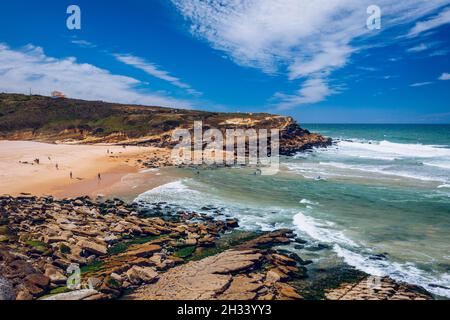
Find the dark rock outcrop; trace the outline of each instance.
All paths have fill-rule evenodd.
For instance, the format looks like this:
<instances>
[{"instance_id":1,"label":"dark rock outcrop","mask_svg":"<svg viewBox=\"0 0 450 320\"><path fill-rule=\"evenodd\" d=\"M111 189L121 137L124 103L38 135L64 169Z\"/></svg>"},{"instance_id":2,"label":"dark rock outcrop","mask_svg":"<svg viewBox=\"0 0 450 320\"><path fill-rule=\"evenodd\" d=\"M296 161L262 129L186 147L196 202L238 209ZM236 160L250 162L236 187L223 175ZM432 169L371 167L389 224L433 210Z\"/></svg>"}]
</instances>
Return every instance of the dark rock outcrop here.
<instances>
[{"instance_id":1,"label":"dark rock outcrop","mask_svg":"<svg viewBox=\"0 0 450 320\"><path fill-rule=\"evenodd\" d=\"M323 147L327 147L332 144L332 140L321 135L312 133L305 129L302 129L291 117L289 123L281 132L280 135L280 154L283 155L290 156L294 155L298 152L300 152L314 148Z\"/></svg>"}]
</instances>

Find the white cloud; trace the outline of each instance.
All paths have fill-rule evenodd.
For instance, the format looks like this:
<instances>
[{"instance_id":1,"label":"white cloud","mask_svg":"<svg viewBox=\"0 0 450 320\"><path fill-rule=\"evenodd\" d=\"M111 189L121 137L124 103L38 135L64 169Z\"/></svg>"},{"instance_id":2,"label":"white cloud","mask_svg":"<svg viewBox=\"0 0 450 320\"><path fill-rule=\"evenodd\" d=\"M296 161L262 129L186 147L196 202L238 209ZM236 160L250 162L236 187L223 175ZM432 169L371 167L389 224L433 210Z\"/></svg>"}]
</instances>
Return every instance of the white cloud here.
<instances>
[{"instance_id":1,"label":"white cloud","mask_svg":"<svg viewBox=\"0 0 450 320\"><path fill-rule=\"evenodd\" d=\"M408 35L410 37L414 37L422 33L439 27L446 24L450 23L450 8L447 8L437 15L427 20L416 23L416 24L410 31Z\"/></svg>"},{"instance_id":2,"label":"white cloud","mask_svg":"<svg viewBox=\"0 0 450 320\"><path fill-rule=\"evenodd\" d=\"M450 73L443 73L439 78L439 80L445 81L450 80Z\"/></svg>"},{"instance_id":3,"label":"white cloud","mask_svg":"<svg viewBox=\"0 0 450 320\"><path fill-rule=\"evenodd\" d=\"M408 52L420 52L424 51L428 49L428 46L426 44L422 43L421 44L411 48L407 49Z\"/></svg>"},{"instance_id":4,"label":"white cloud","mask_svg":"<svg viewBox=\"0 0 450 320\"><path fill-rule=\"evenodd\" d=\"M239 65L257 68L268 74L284 73L290 80L302 79L321 79L322 83L330 83L325 79L335 70L341 68L348 64L352 53L360 50L364 46L356 44L361 40L365 40L380 32L368 30L366 26L368 6L373 4L373 0L245 0L207 0L172 0L175 6L190 23L192 32L195 36L205 40L214 48L222 51ZM449 0L379 0L377 4L382 10L382 31L400 24L414 22L435 11ZM307 103L312 99L305 99L300 90L297 94L299 104ZM293 95L284 95L291 103Z\"/></svg>"},{"instance_id":5,"label":"white cloud","mask_svg":"<svg viewBox=\"0 0 450 320\"><path fill-rule=\"evenodd\" d=\"M78 45L82 47L91 48L95 48L96 46L96 45L88 41L80 39L74 39L70 42L77 45Z\"/></svg>"},{"instance_id":6,"label":"white cloud","mask_svg":"<svg viewBox=\"0 0 450 320\"><path fill-rule=\"evenodd\" d=\"M448 55L447 54L450 52L447 50L438 50L436 51L435 51L428 55L431 57L442 56Z\"/></svg>"},{"instance_id":7,"label":"white cloud","mask_svg":"<svg viewBox=\"0 0 450 320\"><path fill-rule=\"evenodd\" d=\"M432 82L422 82L418 83L415 83L410 85L410 87L419 87L426 86L432 84Z\"/></svg>"},{"instance_id":8,"label":"white cloud","mask_svg":"<svg viewBox=\"0 0 450 320\"><path fill-rule=\"evenodd\" d=\"M168 71L161 70L159 66L153 63L149 62L142 58L127 54L114 54L114 57L121 62L134 67L143 71L152 76L168 82L177 87L184 89L189 93L196 96L200 96L201 93L193 89L190 85L183 82L178 78L171 75Z\"/></svg>"},{"instance_id":9,"label":"white cloud","mask_svg":"<svg viewBox=\"0 0 450 320\"><path fill-rule=\"evenodd\" d=\"M4 44L0 44L0 91L28 93L30 87L34 93L49 95L51 91L56 90L63 92L70 97L91 100L101 100L115 102L186 108L191 108L190 103L159 94L140 91L136 87L142 84L139 80L125 76L112 74L108 71L85 63L80 63L73 57L59 59L47 56L42 48L31 45L19 50L14 50Z\"/></svg>"},{"instance_id":10,"label":"white cloud","mask_svg":"<svg viewBox=\"0 0 450 320\"><path fill-rule=\"evenodd\" d=\"M330 89L326 82L320 78L316 78L314 79L310 79L304 82L300 90L296 94L292 95L288 95L281 93L275 93L274 98L279 100L276 106L279 110L289 109L299 105L306 104L311 104L319 102L324 100L328 96L335 92L334 90Z\"/></svg>"},{"instance_id":11,"label":"white cloud","mask_svg":"<svg viewBox=\"0 0 450 320\"><path fill-rule=\"evenodd\" d=\"M337 46L333 43L325 44L324 42L323 47L324 51L316 54L310 59L305 61L304 59L296 59L289 67L289 79L292 80L321 72L328 72L346 65L347 61L353 50L353 49L346 45Z\"/></svg>"}]
</instances>

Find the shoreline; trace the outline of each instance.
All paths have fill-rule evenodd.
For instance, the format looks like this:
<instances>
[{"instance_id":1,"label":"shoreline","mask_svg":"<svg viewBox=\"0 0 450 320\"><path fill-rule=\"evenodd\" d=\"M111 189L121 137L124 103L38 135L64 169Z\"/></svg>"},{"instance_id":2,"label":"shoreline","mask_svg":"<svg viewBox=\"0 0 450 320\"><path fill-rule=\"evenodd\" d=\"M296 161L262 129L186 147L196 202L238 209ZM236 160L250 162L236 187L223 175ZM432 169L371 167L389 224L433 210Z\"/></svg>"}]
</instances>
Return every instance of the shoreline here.
<instances>
[{"instance_id":1,"label":"shoreline","mask_svg":"<svg viewBox=\"0 0 450 320\"><path fill-rule=\"evenodd\" d=\"M126 185L122 184L128 177L135 178L146 167L142 165L143 160L147 157L156 159L155 167L164 164L156 162L162 157L168 155L168 150L154 147L125 147L113 145L90 145L52 144L24 141L0 141L0 165L2 169L0 173L0 194L18 195L23 194L30 194L39 196L50 195L60 198L74 197L88 195L94 197L98 195L119 194L127 195ZM147 180L152 178L152 174L147 174ZM147 182L150 187L157 186ZM39 158L39 164L33 161ZM72 171L73 179L69 178Z\"/></svg>"},{"instance_id":2,"label":"shoreline","mask_svg":"<svg viewBox=\"0 0 450 320\"><path fill-rule=\"evenodd\" d=\"M145 169L142 165L142 157L165 154L167 150L143 147L126 147L107 145L55 145L33 142L0 141L0 164L10 163L2 173L2 177L6 177L0 184L0 194L8 194L19 197L26 191L34 196L50 195L65 202L72 202L66 198L76 199L78 197L90 196L94 198L100 195L106 198L119 198L128 202L131 207L132 201L137 195L167 183L178 180L185 177L168 169L161 168ZM360 287L355 291L345 283L341 283L340 287L329 293L329 299L342 299L347 298L360 299L367 293L365 289ZM393 287L398 287L397 282L387 279L383 280L391 292ZM13 192L5 192L13 179L18 179L18 183L14 183ZM83 178L81 180L64 177L70 171L76 172L76 178ZM289 275L292 270L281 268L281 278ZM100 182L96 177L96 172L100 166L102 169ZM60 171L53 167L57 160L60 165ZM40 159L39 164L31 163L36 157ZM15 149L21 149L20 153L9 154ZM364 277L358 281L367 281L368 274ZM365 274L361 272L355 270L355 274ZM99 223L95 218L93 223ZM164 218L164 214L157 216ZM188 219L184 217L183 223ZM220 240L221 236L213 242Z\"/></svg>"}]
</instances>

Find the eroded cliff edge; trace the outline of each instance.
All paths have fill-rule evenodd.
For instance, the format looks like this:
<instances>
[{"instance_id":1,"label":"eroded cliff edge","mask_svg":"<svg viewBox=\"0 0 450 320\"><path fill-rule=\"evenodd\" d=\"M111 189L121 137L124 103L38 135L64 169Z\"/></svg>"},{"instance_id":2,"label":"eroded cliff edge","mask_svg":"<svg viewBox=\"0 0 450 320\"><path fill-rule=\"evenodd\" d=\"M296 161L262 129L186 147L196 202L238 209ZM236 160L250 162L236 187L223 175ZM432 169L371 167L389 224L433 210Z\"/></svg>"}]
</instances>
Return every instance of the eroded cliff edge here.
<instances>
[{"instance_id":1,"label":"eroded cliff edge","mask_svg":"<svg viewBox=\"0 0 450 320\"><path fill-rule=\"evenodd\" d=\"M331 145L331 139L304 129L291 117L281 116L264 113L224 113L146 106L129 105L110 103L99 101L89 101L70 99L54 99L42 96L29 96L17 94L0 94L0 139L17 140L29 140L54 143L107 143L169 147L174 143L171 138L174 129L192 129L194 121L202 121L204 130L215 127L223 132L227 129L280 129L280 154L285 155L292 155L298 152L317 147L325 147Z\"/></svg>"}]
</instances>

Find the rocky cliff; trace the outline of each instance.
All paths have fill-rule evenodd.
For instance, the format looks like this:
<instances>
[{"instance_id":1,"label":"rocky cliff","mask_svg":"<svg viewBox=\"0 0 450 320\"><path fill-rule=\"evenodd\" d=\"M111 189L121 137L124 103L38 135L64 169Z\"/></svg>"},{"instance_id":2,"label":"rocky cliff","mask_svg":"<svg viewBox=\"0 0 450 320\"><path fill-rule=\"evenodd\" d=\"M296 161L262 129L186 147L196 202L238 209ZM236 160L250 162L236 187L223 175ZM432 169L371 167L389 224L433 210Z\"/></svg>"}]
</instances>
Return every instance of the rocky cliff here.
<instances>
[{"instance_id":1,"label":"rocky cliff","mask_svg":"<svg viewBox=\"0 0 450 320\"><path fill-rule=\"evenodd\" d=\"M202 121L204 130L211 128L218 128L223 132L227 129L279 129L281 134L280 141L280 154L285 155L291 155L297 152L316 147L324 147L331 144L331 140L303 129L295 122L293 118L262 113L224 113L177 109L151 106L143 106L116 104L97 101L89 101L70 99L53 99L49 97L37 96L28 96L17 94L0 94L0 139L19 140L32 140L46 142L99 143L136 144L169 147L174 144L171 138L172 130L182 128L192 129L194 121Z\"/></svg>"}]
</instances>

